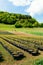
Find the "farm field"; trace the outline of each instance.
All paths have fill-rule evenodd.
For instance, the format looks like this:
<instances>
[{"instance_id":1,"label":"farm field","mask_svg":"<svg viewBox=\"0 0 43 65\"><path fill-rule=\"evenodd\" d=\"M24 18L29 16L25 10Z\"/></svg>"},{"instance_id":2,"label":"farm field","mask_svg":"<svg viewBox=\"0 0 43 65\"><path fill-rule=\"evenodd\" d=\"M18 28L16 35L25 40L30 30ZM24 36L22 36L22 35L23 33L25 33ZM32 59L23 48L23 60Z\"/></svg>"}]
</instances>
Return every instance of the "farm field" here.
<instances>
[{"instance_id":1,"label":"farm field","mask_svg":"<svg viewBox=\"0 0 43 65\"><path fill-rule=\"evenodd\" d=\"M31 34L43 36L43 28L18 28L20 29L16 29L16 31L23 32L29 34Z\"/></svg>"},{"instance_id":2,"label":"farm field","mask_svg":"<svg viewBox=\"0 0 43 65\"><path fill-rule=\"evenodd\" d=\"M42 2L41 0L38 1L38 0L37 1L35 0L23 0L25 1L21 0L17 0L17 3L16 0L5 0L7 1L1 0L3 1L0 0L0 65L43 65L43 11L40 10L43 10L43 9L42 5L43 7ZM35 4L35 9L34 7Z\"/></svg>"},{"instance_id":3,"label":"farm field","mask_svg":"<svg viewBox=\"0 0 43 65\"><path fill-rule=\"evenodd\" d=\"M38 35L43 36L43 28L15 28L15 25L12 25L0 24L0 30L3 31L1 30L5 31L16 32L17 32L30 34L40 36Z\"/></svg>"},{"instance_id":4,"label":"farm field","mask_svg":"<svg viewBox=\"0 0 43 65\"><path fill-rule=\"evenodd\" d=\"M2 55L2 59L0 61L0 65L36 65L34 64L35 62L35 61L39 60L43 60L43 36L29 37L31 36L27 37L19 35L13 34L7 31L8 32L4 31L0 31L0 52Z\"/></svg>"},{"instance_id":5,"label":"farm field","mask_svg":"<svg viewBox=\"0 0 43 65\"><path fill-rule=\"evenodd\" d=\"M35 62L41 60L42 60L43 63L43 28L15 28L15 26L14 25L10 25L0 24L0 65L35 65Z\"/></svg>"}]
</instances>

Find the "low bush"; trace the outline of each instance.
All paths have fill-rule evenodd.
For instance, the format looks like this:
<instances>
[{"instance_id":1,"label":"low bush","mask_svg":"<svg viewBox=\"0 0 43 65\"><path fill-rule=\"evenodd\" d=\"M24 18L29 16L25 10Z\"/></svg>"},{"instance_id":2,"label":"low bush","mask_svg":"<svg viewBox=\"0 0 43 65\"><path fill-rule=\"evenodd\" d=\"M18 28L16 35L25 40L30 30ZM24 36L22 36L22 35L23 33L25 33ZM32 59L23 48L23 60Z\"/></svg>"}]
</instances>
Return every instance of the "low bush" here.
<instances>
[{"instance_id":1,"label":"low bush","mask_svg":"<svg viewBox=\"0 0 43 65\"><path fill-rule=\"evenodd\" d=\"M43 59L38 59L40 60L35 61L34 65L43 65Z\"/></svg>"}]
</instances>

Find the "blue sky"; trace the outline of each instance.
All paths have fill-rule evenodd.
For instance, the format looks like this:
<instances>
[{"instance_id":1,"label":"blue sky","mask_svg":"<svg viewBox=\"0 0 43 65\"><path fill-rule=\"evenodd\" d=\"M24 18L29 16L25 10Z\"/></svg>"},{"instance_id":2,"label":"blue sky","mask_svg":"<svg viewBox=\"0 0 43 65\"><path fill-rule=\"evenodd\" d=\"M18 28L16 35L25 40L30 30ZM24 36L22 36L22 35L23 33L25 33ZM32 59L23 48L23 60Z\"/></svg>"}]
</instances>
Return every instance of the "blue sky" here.
<instances>
[{"instance_id":1,"label":"blue sky","mask_svg":"<svg viewBox=\"0 0 43 65\"><path fill-rule=\"evenodd\" d=\"M15 13L27 14L30 15L35 18L40 22L43 22L43 0L0 0L0 11L5 11Z\"/></svg>"}]
</instances>

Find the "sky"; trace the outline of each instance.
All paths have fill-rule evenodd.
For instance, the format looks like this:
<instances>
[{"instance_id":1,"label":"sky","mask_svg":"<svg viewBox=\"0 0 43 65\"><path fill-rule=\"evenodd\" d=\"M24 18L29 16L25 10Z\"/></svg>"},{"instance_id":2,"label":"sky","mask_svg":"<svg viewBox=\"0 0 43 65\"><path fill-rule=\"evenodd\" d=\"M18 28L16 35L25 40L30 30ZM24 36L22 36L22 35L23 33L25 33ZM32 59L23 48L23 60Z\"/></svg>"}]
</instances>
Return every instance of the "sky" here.
<instances>
[{"instance_id":1,"label":"sky","mask_svg":"<svg viewBox=\"0 0 43 65\"><path fill-rule=\"evenodd\" d=\"M23 14L30 15L36 19L37 21L42 22L43 22L43 0L0 0L0 11L5 11L15 13Z\"/></svg>"}]
</instances>

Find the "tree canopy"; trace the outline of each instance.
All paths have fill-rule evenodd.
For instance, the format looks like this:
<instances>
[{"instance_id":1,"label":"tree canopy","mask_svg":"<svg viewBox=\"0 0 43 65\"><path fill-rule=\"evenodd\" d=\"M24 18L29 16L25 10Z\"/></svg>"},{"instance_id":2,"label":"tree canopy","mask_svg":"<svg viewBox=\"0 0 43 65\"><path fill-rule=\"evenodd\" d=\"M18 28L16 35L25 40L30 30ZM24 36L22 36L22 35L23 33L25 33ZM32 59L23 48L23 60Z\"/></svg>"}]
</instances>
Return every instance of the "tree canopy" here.
<instances>
[{"instance_id":1,"label":"tree canopy","mask_svg":"<svg viewBox=\"0 0 43 65\"><path fill-rule=\"evenodd\" d=\"M43 22L42 24L38 24L40 23L35 19L33 18L29 15L16 14L7 12L0 11L0 23L9 24L15 24L15 27L19 28L20 27L43 27Z\"/></svg>"}]
</instances>

